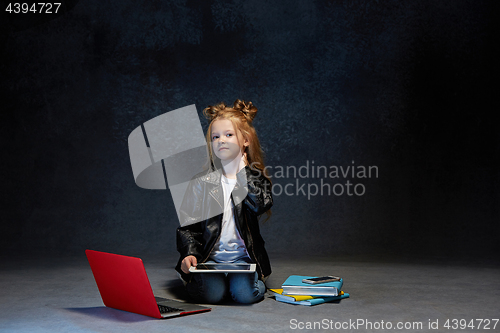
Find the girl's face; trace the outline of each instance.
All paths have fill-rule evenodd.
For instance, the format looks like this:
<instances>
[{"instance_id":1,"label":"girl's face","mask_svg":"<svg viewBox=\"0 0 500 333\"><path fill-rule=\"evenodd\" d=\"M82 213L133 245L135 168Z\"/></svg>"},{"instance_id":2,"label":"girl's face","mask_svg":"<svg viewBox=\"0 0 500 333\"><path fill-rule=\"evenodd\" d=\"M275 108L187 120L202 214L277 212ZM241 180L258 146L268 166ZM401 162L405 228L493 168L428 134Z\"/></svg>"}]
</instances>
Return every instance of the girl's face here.
<instances>
[{"instance_id":1,"label":"girl's face","mask_svg":"<svg viewBox=\"0 0 500 333\"><path fill-rule=\"evenodd\" d=\"M238 157L242 157L242 152L245 146L248 146L248 140L244 139L240 132L235 130L232 122L227 119L218 119L213 122L211 128L211 133L212 147L213 151L218 158L225 162L229 162L234 160Z\"/></svg>"}]
</instances>

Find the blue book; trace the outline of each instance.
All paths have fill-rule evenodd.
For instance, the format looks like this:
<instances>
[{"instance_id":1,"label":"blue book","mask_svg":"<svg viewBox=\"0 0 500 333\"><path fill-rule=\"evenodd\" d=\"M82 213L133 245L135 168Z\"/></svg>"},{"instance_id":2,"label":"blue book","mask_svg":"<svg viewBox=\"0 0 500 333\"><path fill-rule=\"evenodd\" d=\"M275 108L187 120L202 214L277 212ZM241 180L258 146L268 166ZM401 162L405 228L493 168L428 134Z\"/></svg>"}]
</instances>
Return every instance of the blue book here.
<instances>
[{"instance_id":1,"label":"blue book","mask_svg":"<svg viewBox=\"0 0 500 333\"><path fill-rule=\"evenodd\" d=\"M310 276L306 276L291 275L287 279L282 285L283 295L298 295L321 296L338 296L343 284L343 280L323 283L319 284L310 284L302 282L303 279L315 278Z\"/></svg>"},{"instance_id":2,"label":"blue book","mask_svg":"<svg viewBox=\"0 0 500 333\"><path fill-rule=\"evenodd\" d=\"M342 293L342 295L336 296L331 296L315 297L311 299L299 301L297 301L292 297L291 297L284 295L280 295L278 294L274 296L277 301L284 302L292 304L301 305L311 306L321 304L338 300L345 298L348 298L350 295L347 293Z\"/></svg>"}]
</instances>

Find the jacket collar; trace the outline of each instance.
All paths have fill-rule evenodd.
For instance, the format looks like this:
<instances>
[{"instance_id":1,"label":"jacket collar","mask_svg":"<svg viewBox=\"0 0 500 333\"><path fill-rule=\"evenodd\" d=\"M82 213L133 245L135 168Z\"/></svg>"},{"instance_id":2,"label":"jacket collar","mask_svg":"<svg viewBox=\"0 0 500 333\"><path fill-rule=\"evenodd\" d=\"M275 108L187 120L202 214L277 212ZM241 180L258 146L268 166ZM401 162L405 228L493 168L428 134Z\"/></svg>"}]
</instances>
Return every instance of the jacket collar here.
<instances>
[{"instance_id":1,"label":"jacket collar","mask_svg":"<svg viewBox=\"0 0 500 333\"><path fill-rule=\"evenodd\" d=\"M220 185L220 182L222 173L220 169L211 169L207 171L207 173L200 179L204 182L215 185Z\"/></svg>"},{"instance_id":2,"label":"jacket collar","mask_svg":"<svg viewBox=\"0 0 500 333\"><path fill-rule=\"evenodd\" d=\"M219 205L223 208L223 192L221 183L222 171L221 169L209 169L205 175L201 177L201 181L213 185L209 192L210 195L217 201ZM236 183L234 189L238 189L240 184Z\"/></svg>"},{"instance_id":3,"label":"jacket collar","mask_svg":"<svg viewBox=\"0 0 500 333\"><path fill-rule=\"evenodd\" d=\"M201 177L201 181L207 184L211 184L210 188L209 193L218 204L223 210L223 192L221 184L221 179L222 173L220 169L209 169L206 174Z\"/></svg>"}]
</instances>

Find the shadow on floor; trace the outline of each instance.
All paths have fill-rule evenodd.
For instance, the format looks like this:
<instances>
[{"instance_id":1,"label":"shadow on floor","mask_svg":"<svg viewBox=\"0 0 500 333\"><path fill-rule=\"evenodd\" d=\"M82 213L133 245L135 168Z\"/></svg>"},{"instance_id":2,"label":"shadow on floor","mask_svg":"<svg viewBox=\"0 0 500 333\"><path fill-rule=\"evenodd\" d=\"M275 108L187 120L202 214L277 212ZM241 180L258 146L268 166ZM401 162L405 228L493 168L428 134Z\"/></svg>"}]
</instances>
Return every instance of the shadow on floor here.
<instances>
[{"instance_id":1,"label":"shadow on floor","mask_svg":"<svg viewBox=\"0 0 500 333\"><path fill-rule=\"evenodd\" d=\"M106 307L88 307L86 308L66 308L65 310L97 318L120 322L142 322L156 319L150 318L149 317L133 313Z\"/></svg>"},{"instance_id":2,"label":"shadow on floor","mask_svg":"<svg viewBox=\"0 0 500 333\"><path fill-rule=\"evenodd\" d=\"M192 300L188 294L181 280L180 279L177 279L173 280L166 280L162 286L163 290L164 289L175 299L186 301L192 301Z\"/></svg>"}]
</instances>

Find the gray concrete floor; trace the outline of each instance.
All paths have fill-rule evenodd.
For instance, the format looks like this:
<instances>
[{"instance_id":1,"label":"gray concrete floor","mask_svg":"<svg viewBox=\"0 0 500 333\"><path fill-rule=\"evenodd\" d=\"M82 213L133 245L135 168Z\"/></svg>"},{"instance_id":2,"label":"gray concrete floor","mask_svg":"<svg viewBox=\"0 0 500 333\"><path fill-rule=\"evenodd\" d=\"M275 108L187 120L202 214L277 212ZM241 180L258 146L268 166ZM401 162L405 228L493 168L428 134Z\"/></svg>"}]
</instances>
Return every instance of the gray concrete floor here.
<instances>
[{"instance_id":1,"label":"gray concrete floor","mask_svg":"<svg viewBox=\"0 0 500 333\"><path fill-rule=\"evenodd\" d=\"M249 305L226 304L214 306L212 312L165 320L160 320L104 307L85 256L75 258L39 259L2 259L0 278L0 332L258 332L303 331L316 324L317 331L364 332L374 332L387 331L388 325L392 325L392 331L447 332L455 331L466 332L500 331L500 323L492 330L495 322L491 320L488 331L478 319L498 319L500 315L500 268L495 264L479 264L469 265L465 263L382 261L353 258L305 258L283 259L272 257L274 273L268 281L268 287L277 288L290 274L305 275L319 275L336 274L342 276L345 282L343 289L352 296L342 301L310 307L293 305L277 302L269 295L260 303ZM152 287L157 295L183 300L186 295L173 269L175 258L143 258ZM475 324L461 329L459 320L455 330L443 327L448 319L453 326L453 319L466 321L467 325ZM429 330L429 323L439 324L438 330ZM408 325L409 329L395 329L398 324Z\"/></svg>"}]
</instances>

